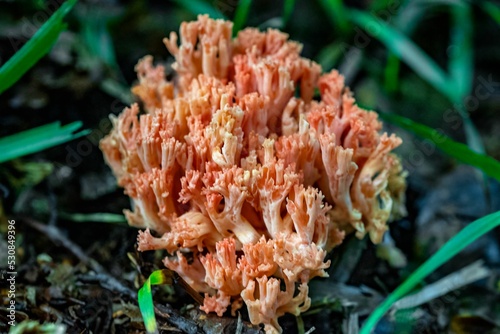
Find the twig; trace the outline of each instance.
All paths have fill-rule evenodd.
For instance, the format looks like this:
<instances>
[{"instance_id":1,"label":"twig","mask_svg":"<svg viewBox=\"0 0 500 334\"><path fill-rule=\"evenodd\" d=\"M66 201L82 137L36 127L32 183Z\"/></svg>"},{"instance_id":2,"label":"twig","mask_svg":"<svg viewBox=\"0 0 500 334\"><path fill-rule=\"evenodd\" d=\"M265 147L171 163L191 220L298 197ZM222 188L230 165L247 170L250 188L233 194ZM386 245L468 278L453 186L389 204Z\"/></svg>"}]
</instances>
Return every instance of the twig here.
<instances>
[{"instance_id":1,"label":"twig","mask_svg":"<svg viewBox=\"0 0 500 334\"><path fill-rule=\"evenodd\" d=\"M483 260L479 260L469 265L464 268L445 277L434 283L428 285L418 292L403 298L393 304L392 310L394 311L402 309L412 308L424 304L449 292L460 288L471 283L489 276L490 274L490 270L484 266Z\"/></svg>"},{"instance_id":2,"label":"twig","mask_svg":"<svg viewBox=\"0 0 500 334\"><path fill-rule=\"evenodd\" d=\"M106 272L100 272L102 273L97 272L96 274L79 275L78 280L85 283L99 283L100 286L110 291L122 294L127 296L131 299L137 299L137 295L134 291L130 289L125 286L119 281ZM93 267L92 270L96 271Z\"/></svg>"},{"instance_id":3,"label":"twig","mask_svg":"<svg viewBox=\"0 0 500 334\"><path fill-rule=\"evenodd\" d=\"M242 334L243 328L243 324L241 316L241 314L239 311L238 313L237 325L236 329L235 334Z\"/></svg>"},{"instance_id":4,"label":"twig","mask_svg":"<svg viewBox=\"0 0 500 334\"><path fill-rule=\"evenodd\" d=\"M312 327L306 332L303 334L309 334L313 333L316 329L314 326Z\"/></svg>"},{"instance_id":5,"label":"twig","mask_svg":"<svg viewBox=\"0 0 500 334\"><path fill-rule=\"evenodd\" d=\"M128 296L132 299L137 299L137 293L126 286L108 273L98 262L86 255L84 251L80 247L65 236L63 234L56 226L50 226L26 217L23 217L19 219L25 222L26 224L44 234L54 243L65 248L69 251L83 263L87 265L96 272L95 280L99 282L102 286L111 291L117 292Z\"/></svg>"},{"instance_id":6,"label":"twig","mask_svg":"<svg viewBox=\"0 0 500 334\"><path fill-rule=\"evenodd\" d=\"M155 309L155 313L164 318L170 323L178 328L188 334L204 334L198 327L195 322L180 315L178 311L174 309L168 304L163 305L159 304L156 304Z\"/></svg>"},{"instance_id":7,"label":"twig","mask_svg":"<svg viewBox=\"0 0 500 334\"><path fill-rule=\"evenodd\" d=\"M215 315L210 314L208 315L206 314L198 308L193 308L188 311L188 315L191 320L192 318L202 330L203 333L210 334L216 334L226 333L230 334L237 333L238 324L238 320L233 318L225 317L219 317ZM242 324L241 329L241 334L263 334L260 328L249 323L241 321Z\"/></svg>"},{"instance_id":8,"label":"twig","mask_svg":"<svg viewBox=\"0 0 500 334\"><path fill-rule=\"evenodd\" d=\"M358 334L359 332L359 314L355 312L350 312L347 319L344 319L343 324L343 332L349 334Z\"/></svg>"}]
</instances>

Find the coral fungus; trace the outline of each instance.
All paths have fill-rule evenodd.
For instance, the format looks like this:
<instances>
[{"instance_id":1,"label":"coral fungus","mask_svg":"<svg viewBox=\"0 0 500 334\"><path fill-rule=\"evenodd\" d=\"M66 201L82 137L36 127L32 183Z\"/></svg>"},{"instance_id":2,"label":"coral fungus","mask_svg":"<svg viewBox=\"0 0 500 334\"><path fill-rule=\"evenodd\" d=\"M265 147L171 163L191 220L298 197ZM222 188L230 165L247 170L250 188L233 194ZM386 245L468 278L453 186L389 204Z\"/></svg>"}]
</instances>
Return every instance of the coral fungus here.
<instances>
[{"instance_id":1,"label":"coral fungus","mask_svg":"<svg viewBox=\"0 0 500 334\"><path fill-rule=\"evenodd\" d=\"M359 238L368 235L373 242L381 242L390 214L402 212L405 182L399 159L390 152L402 142L397 136L379 133L381 126L376 113L359 108L338 71L322 74L320 65L300 56L302 45L288 40L287 34L271 29L264 33L254 29L244 29L232 40L232 23L199 16L197 21L181 24L179 46L176 32L163 41L175 60L173 67L176 73L173 83L166 80L163 66L153 66L152 57L144 57L136 67L140 79L132 91L142 100L142 112L136 103L116 117L112 117L114 129L100 144L105 157L125 192L133 201L133 211L125 211L129 224L147 229L138 233L139 250L164 249L169 253L164 262L167 267L177 272L196 290L205 294L203 310L221 315L230 307L233 312L246 303L252 324L264 323L267 333L282 332L277 319L285 313L299 314L309 308L308 281L316 276L325 277L330 263L324 259L328 251L342 242L345 233L355 232ZM314 97L317 88L320 96Z\"/></svg>"}]
</instances>

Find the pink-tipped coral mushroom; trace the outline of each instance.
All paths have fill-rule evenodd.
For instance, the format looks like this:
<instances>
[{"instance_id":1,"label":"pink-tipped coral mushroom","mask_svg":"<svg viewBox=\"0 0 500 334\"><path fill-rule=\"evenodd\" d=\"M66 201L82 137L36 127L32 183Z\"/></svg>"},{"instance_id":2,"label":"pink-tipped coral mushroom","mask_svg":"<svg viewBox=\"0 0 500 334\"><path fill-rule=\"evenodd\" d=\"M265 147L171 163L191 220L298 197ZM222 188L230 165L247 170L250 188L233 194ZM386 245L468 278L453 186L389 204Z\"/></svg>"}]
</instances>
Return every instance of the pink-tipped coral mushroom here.
<instances>
[{"instance_id":1,"label":"pink-tipped coral mushroom","mask_svg":"<svg viewBox=\"0 0 500 334\"><path fill-rule=\"evenodd\" d=\"M246 303L252 324L264 323L267 333L282 332L277 319L285 313L299 314L309 308L308 281L316 276L325 277L330 263L325 261L326 253L342 242L345 233L355 232L359 238L368 235L375 244L381 241L391 215L404 213L405 177L398 158L390 152L402 142L397 136L379 133L381 126L376 114L358 107L342 76L336 70L322 75L319 64L300 57L301 44L289 41L286 34L270 29L266 33L250 28L242 31L232 40L232 23L199 16L197 21L181 24L180 46L175 32L163 41L176 60L172 67L176 72L175 83L167 82L163 66L154 66L149 56L142 59L136 67L140 81L132 90L142 101L143 113L136 103L113 119L114 129L101 143L102 150L119 183L134 202L133 212L125 211L129 224L147 229L138 233L139 250L165 249L169 254L164 262L196 290L205 295L202 310L222 315L230 305L233 312ZM319 89L320 98L313 99L315 89ZM161 237L154 237L150 230L156 231Z\"/></svg>"}]
</instances>

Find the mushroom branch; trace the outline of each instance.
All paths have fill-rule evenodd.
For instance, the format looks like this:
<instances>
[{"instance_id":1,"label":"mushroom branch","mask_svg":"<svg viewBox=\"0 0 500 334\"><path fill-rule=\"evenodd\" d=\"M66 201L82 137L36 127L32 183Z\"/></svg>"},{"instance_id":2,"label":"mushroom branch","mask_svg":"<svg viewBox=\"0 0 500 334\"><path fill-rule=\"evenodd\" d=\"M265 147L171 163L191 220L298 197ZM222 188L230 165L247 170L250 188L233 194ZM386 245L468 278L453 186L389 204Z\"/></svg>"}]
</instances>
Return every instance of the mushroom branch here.
<instances>
[{"instance_id":1,"label":"mushroom branch","mask_svg":"<svg viewBox=\"0 0 500 334\"><path fill-rule=\"evenodd\" d=\"M100 144L106 160L133 203L133 209L125 211L129 224L140 228L138 243L140 251L166 249L165 266L175 271L194 289L204 295L202 310L223 315L228 309L233 313L246 304L252 324L264 324L267 333L282 333L278 318L287 312L296 315L309 309L308 282L315 277L326 277L330 262L325 260L327 253L341 243L346 233L355 233L360 239L367 235L375 244L381 241L390 219L404 212L405 173L392 150L402 143L400 138L380 132L382 127L375 112L364 110L357 106L352 94L337 71L322 74L320 65L299 55L303 45L288 40L288 35L273 29L264 32L251 28L243 30L232 40L232 22L199 16L197 21L181 23L179 39L174 31L163 42L176 60L172 67L176 74L172 83L166 80L165 69L162 65L154 65L152 57L146 56L137 64L138 82L132 90L142 102L125 109L119 116L112 116L113 130ZM320 92L319 98L313 97L316 89Z\"/></svg>"}]
</instances>

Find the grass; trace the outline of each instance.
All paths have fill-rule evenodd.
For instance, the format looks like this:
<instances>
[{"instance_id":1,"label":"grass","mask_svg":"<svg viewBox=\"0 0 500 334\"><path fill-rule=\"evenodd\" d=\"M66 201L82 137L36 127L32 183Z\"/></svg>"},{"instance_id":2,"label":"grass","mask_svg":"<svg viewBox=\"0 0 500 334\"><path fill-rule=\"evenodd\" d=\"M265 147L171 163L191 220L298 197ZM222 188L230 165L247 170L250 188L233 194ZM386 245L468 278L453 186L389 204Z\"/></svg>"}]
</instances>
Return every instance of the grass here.
<instances>
[{"instance_id":1,"label":"grass","mask_svg":"<svg viewBox=\"0 0 500 334\"><path fill-rule=\"evenodd\" d=\"M89 129L77 132L76 131L81 128L82 124L81 122L75 122L62 126L61 126L60 122L55 122L25 131L14 134L0 139L0 152L3 152L0 156L0 163L44 150L46 149L63 143L86 135L90 133Z\"/></svg>"},{"instance_id":2,"label":"grass","mask_svg":"<svg viewBox=\"0 0 500 334\"><path fill-rule=\"evenodd\" d=\"M379 40L396 56L402 60L424 79L444 95L450 97L455 98L456 90L453 83L450 87L450 82L446 73L424 52L406 36L394 28L385 23L381 20L365 12L357 10L351 9L349 15L354 24L358 25L370 32L372 28L368 27L377 27L377 32L371 35Z\"/></svg>"},{"instance_id":3,"label":"grass","mask_svg":"<svg viewBox=\"0 0 500 334\"><path fill-rule=\"evenodd\" d=\"M286 0L284 1L283 14L283 22L285 26L289 21L295 7L295 0Z\"/></svg>"},{"instance_id":4,"label":"grass","mask_svg":"<svg viewBox=\"0 0 500 334\"><path fill-rule=\"evenodd\" d=\"M344 5L342 0L319 0L319 2L323 8L330 19L330 21L334 27L338 29L344 33L348 33L350 28L349 22L347 17L347 11Z\"/></svg>"},{"instance_id":5,"label":"grass","mask_svg":"<svg viewBox=\"0 0 500 334\"><path fill-rule=\"evenodd\" d=\"M242 0L238 2L238 6L236 8L233 21L234 25L233 26L233 35L236 36L238 32L244 28L246 24L252 2L252 0Z\"/></svg>"},{"instance_id":6,"label":"grass","mask_svg":"<svg viewBox=\"0 0 500 334\"><path fill-rule=\"evenodd\" d=\"M103 213L97 213L99 212L85 214L83 213L71 213L61 212L59 217L75 222L83 223L94 222L99 222L119 225L122 226L129 226L125 217L123 214Z\"/></svg>"},{"instance_id":7,"label":"grass","mask_svg":"<svg viewBox=\"0 0 500 334\"><path fill-rule=\"evenodd\" d=\"M498 24L500 25L500 7L496 4L491 1L481 1L480 6L484 11L487 14Z\"/></svg>"},{"instance_id":8,"label":"grass","mask_svg":"<svg viewBox=\"0 0 500 334\"><path fill-rule=\"evenodd\" d=\"M4 64L0 69L0 94L10 87L21 78L23 74L27 72L42 57L49 52L53 45L57 40L61 32L66 29L66 25L63 21L64 18L77 2L77 0L68 0L48 19L29 41Z\"/></svg>"},{"instance_id":9,"label":"grass","mask_svg":"<svg viewBox=\"0 0 500 334\"><path fill-rule=\"evenodd\" d=\"M392 53L389 53L387 57L387 64L385 68L384 75L384 87L387 92L390 93L396 92L398 87L398 79L400 67L400 62L399 58Z\"/></svg>"},{"instance_id":10,"label":"grass","mask_svg":"<svg viewBox=\"0 0 500 334\"><path fill-rule=\"evenodd\" d=\"M500 211L494 213L481 218L471 223L447 242L430 258L419 267L397 288L372 312L360 330L360 334L370 334L375 328L377 323L392 306L396 302L408 294L426 278L438 268L478 239L496 227L500 225ZM173 284L173 279L170 271L166 270L157 270L151 274L139 292L139 303L141 312L143 316L148 333L157 333L157 328L152 297L151 285L166 284ZM303 319L299 316L297 319L297 324L300 332L304 331Z\"/></svg>"},{"instance_id":11,"label":"grass","mask_svg":"<svg viewBox=\"0 0 500 334\"><path fill-rule=\"evenodd\" d=\"M449 156L454 158L461 162L475 167L479 169L487 175L499 181L500 181L500 162L487 155L478 153L468 147L468 146L453 140L439 131L412 120L395 114L383 113L379 113L379 116L383 119L404 129L414 133L424 139L429 140L440 149Z\"/></svg>"},{"instance_id":12,"label":"grass","mask_svg":"<svg viewBox=\"0 0 500 334\"><path fill-rule=\"evenodd\" d=\"M463 3L450 5L453 20L452 41L453 48L450 57L448 74L432 59L404 34L388 24L368 13L353 9L349 10L349 16L353 23L358 25L368 31L386 46L388 50L411 68L438 91L448 98L462 117L466 136L469 147L479 153L484 153L484 147L479 134L463 105L463 100L471 92L472 78L472 31L470 5Z\"/></svg>"},{"instance_id":13,"label":"grass","mask_svg":"<svg viewBox=\"0 0 500 334\"><path fill-rule=\"evenodd\" d=\"M481 218L471 223L463 229L442 246L436 253L419 267L375 309L368 318L361 329L359 334L370 334L374 329L377 323L390 308L397 301L409 293L427 277L431 274L438 268L460 252L479 238L487 233L496 227L500 225L500 211L494 213Z\"/></svg>"},{"instance_id":14,"label":"grass","mask_svg":"<svg viewBox=\"0 0 500 334\"><path fill-rule=\"evenodd\" d=\"M191 0L187 1L183 0L172 0L176 3L190 12L196 15L203 14L208 14L211 18L218 19L227 19L225 15L223 14L216 8L207 2L200 0Z\"/></svg>"},{"instance_id":15,"label":"grass","mask_svg":"<svg viewBox=\"0 0 500 334\"><path fill-rule=\"evenodd\" d=\"M58 38L61 32L66 29L66 25L63 21L64 18L77 2L77 0L68 0L48 19L29 41L4 64L0 69L0 94L10 87L15 83L49 51ZM0 139L0 151L2 154L0 157L0 163L40 151L83 136L89 133L87 130L75 132L82 127L82 122L76 122L62 126L59 122L55 122L6 137Z\"/></svg>"},{"instance_id":16,"label":"grass","mask_svg":"<svg viewBox=\"0 0 500 334\"><path fill-rule=\"evenodd\" d=\"M152 296L151 285L172 284L174 281L171 270L163 269L165 270L157 270L152 273L148 278L142 287L139 291L138 296L138 301L140 310L143 317L146 329L148 333L158 333L157 325L154 310L154 306Z\"/></svg>"}]
</instances>

